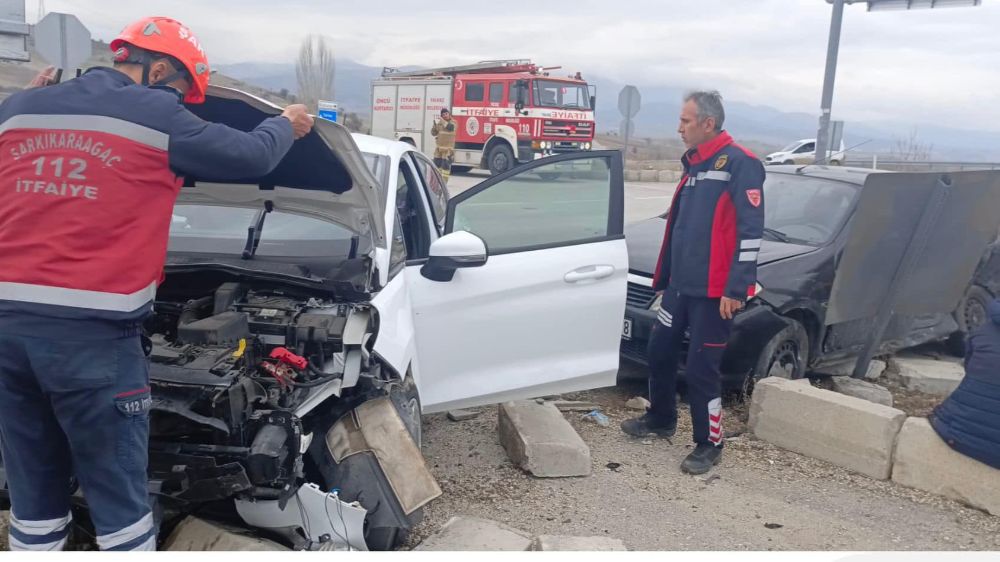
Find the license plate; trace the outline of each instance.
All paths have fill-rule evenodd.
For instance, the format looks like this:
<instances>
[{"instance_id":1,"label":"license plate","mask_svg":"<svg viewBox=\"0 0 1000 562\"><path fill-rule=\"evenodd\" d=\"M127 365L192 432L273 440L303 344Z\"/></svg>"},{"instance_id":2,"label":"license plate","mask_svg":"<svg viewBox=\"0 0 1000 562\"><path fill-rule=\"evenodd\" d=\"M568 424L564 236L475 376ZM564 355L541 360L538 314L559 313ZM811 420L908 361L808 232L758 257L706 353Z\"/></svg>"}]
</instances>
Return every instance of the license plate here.
<instances>
[{"instance_id":1,"label":"license plate","mask_svg":"<svg viewBox=\"0 0 1000 562\"><path fill-rule=\"evenodd\" d=\"M622 335L622 339L631 340L632 336L632 327L633 323L631 318L625 318L624 321Z\"/></svg>"}]
</instances>

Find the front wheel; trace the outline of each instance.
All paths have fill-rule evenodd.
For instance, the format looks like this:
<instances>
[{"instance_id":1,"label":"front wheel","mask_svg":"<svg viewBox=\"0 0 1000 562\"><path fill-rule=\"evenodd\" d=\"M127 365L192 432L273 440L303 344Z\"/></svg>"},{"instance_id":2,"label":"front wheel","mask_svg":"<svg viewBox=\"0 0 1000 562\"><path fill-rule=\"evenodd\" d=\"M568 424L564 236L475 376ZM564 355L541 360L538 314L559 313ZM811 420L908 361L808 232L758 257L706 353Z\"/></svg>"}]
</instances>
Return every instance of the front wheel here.
<instances>
[{"instance_id":1,"label":"front wheel","mask_svg":"<svg viewBox=\"0 0 1000 562\"><path fill-rule=\"evenodd\" d=\"M749 396L756 382L771 376L794 380L804 378L807 369L810 349L809 336L803 325L795 319L785 318L788 325L771 339L759 355L754 370L747 378L744 384L744 394Z\"/></svg>"},{"instance_id":2,"label":"front wheel","mask_svg":"<svg viewBox=\"0 0 1000 562\"><path fill-rule=\"evenodd\" d=\"M504 173L512 169L516 163L513 152L508 145L497 143L490 150L487 157L487 164L491 174L496 175Z\"/></svg>"}]
</instances>

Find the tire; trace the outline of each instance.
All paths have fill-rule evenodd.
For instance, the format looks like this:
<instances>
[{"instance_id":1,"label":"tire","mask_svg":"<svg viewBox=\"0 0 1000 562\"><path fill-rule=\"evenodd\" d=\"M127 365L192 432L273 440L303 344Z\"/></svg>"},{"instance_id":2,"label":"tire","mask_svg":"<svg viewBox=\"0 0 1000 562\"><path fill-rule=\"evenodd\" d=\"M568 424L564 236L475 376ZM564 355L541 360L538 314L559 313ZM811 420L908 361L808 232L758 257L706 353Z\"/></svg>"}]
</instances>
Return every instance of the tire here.
<instances>
[{"instance_id":1,"label":"tire","mask_svg":"<svg viewBox=\"0 0 1000 562\"><path fill-rule=\"evenodd\" d=\"M422 435L421 404L418 391L412 375L408 375L403 383L394 385L390 391L389 396L399 415L418 448L422 447Z\"/></svg>"},{"instance_id":2,"label":"tire","mask_svg":"<svg viewBox=\"0 0 1000 562\"><path fill-rule=\"evenodd\" d=\"M794 380L804 378L808 366L810 347L809 335L805 328L799 321L789 318L784 318L789 325L774 336L762 350L753 371L747 378L744 384L744 395L749 397L756 382L770 376L777 376Z\"/></svg>"},{"instance_id":3,"label":"tire","mask_svg":"<svg viewBox=\"0 0 1000 562\"><path fill-rule=\"evenodd\" d=\"M538 174L541 179L545 181L553 181L559 178L561 174L557 172L543 172Z\"/></svg>"},{"instance_id":4,"label":"tire","mask_svg":"<svg viewBox=\"0 0 1000 562\"><path fill-rule=\"evenodd\" d=\"M487 156L487 166L492 175L496 175L504 173L512 169L516 164L513 152L507 144L497 143L490 150Z\"/></svg>"},{"instance_id":5,"label":"tire","mask_svg":"<svg viewBox=\"0 0 1000 562\"><path fill-rule=\"evenodd\" d=\"M842 164L843 163L839 160L831 160L829 164L832 166L841 166Z\"/></svg>"},{"instance_id":6,"label":"tire","mask_svg":"<svg viewBox=\"0 0 1000 562\"><path fill-rule=\"evenodd\" d=\"M464 166L452 165L451 171L453 175L456 174L464 174L468 173L472 170L472 166Z\"/></svg>"},{"instance_id":7,"label":"tire","mask_svg":"<svg viewBox=\"0 0 1000 562\"><path fill-rule=\"evenodd\" d=\"M787 165L793 165L796 163L792 160L787 160L783 162L782 163L782 164Z\"/></svg>"},{"instance_id":8,"label":"tire","mask_svg":"<svg viewBox=\"0 0 1000 562\"><path fill-rule=\"evenodd\" d=\"M994 297L984 288L977 285L971 285L956 310L954 315L960 331L950 335L946 343L950 353L959 357L965 357L965 341L969 333L985 323L989 316L988 309Z\"/></svg>"}]
</instances>

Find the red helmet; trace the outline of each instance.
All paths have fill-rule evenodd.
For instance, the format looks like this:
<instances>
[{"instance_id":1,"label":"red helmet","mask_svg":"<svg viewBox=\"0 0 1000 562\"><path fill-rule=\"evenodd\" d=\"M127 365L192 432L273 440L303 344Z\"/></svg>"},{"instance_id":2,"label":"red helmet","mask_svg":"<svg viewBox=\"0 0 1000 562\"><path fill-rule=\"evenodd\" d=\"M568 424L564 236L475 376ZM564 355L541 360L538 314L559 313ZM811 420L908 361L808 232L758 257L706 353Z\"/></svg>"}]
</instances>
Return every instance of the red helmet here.
<instances>
[{"instance_id":1,"label":"red helmet","mask_svg":"<svg viewBox=\"0 0 1000 562\"><path fill-rule=\"evenodd\" d=\"M190 79L192 86L184 97L184 102L197 104L204 102L210 74L208 61L200 43L188 28L178 21L164 17L146 17L127 25L116 39L112 41L110 46L115 55L115 62L124 62L130 60L129 45L148 51L168 55L178 60L184 67L185 73Z\"/></svg>"}]
</instances>

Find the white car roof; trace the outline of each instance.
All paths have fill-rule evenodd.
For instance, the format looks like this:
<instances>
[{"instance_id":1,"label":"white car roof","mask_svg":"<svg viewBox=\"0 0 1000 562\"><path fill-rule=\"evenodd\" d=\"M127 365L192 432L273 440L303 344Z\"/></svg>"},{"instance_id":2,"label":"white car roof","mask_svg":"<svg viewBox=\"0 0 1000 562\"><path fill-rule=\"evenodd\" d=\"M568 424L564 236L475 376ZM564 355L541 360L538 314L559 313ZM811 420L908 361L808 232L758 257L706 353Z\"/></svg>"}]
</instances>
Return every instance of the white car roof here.
<instances>
[{"instance_id":1,"label":"white car roof","mask_svg":"<svg viewBox=\"0 0 1000 562\"><path fill-rule=\"evenodd\" d=\"M363 134L353 133L352 137L359 148L362 152L379 155L388 156L396 161L407 152L416 150L413 146L408 143Z\"/></svg>"}]
</instances>

